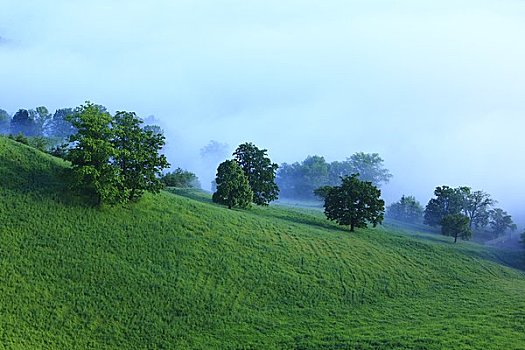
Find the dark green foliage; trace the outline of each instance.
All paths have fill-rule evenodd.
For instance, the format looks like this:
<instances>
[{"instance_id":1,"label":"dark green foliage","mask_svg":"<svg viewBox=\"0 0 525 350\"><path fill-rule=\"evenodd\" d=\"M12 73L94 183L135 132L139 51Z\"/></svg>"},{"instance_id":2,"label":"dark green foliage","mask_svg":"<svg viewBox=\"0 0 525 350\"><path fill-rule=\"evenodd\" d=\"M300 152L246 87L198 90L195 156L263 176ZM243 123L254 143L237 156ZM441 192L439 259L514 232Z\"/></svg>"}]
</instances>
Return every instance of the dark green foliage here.
<instances>
[{"instance_id":1,"label":"dark green foliage","mask_svg":"<svg viewBox=\"0 0 525 350\"><path fill-rule=\"evenodd\" d=\"M22 133L18 133L17 135L9 134L9 138L17 142L27 145L29 145L29 138L27 137Z\"/></svg>"},{"instance_id":2,"label":"dark green foliage","mask_svg":"<svg viewBox=\"0 0 525 350\"><path fill-rule=\"evenodd\" d=\"M63 159L67 159L67 155L69 150L69 144L65 143L61 144L59 144L52 147L51 148L48 152L50 154L56 157Z\"/></svg>"},{"instance_id":3,"label":"dark green foliage","mask_svg":"<svg viewBox=\"0 0 525 350\"><path fill-rule=\"evenodd\" d=\"M175 171L167 173L161 177L161 181L164 185L169 187L186 188L201 188L200 183L197 176L193 173L189 171L184 170L178 167Z\"/></svg>"},{"instance_id":4,"label":"dark green foliage","mask_svg":"<svg viewBox=\"0 0 525 350\"><path fill-rule=\"evenodd\" d=\"M145 190L153 193L157 193L164 187L159 178L163 169L169 166L165 156L159 153L165 143L165 136L150 129L141 128L142 120L138 118L134 112L126 112L122 111L116 113L112 121L112 144L116 152L112 161L118 169L118 175L119 179L118 184L121 193L125 194L127 200L136 200L142 196Z\"/></svg>"},{"instance_id":5,"label":"dark green foliage","mask_svg":"<svg viewBox=\"0 0 525 350\"><path fill-rule=\"evenodd\" d=\"M464 195L468 188L469 187L464 187L452 188L448 186L444 186L435 188L434 195L437 197L432 199L427 204L424 215L424 223L431 226L436 226L441 225L441 221L446 215L459 214L463 210L464 200Z\"/></svg>"},{"instance_id":6,"label":"dark green foliage","mask_svg":"<svg viewBox=\"0 0 525 350\"><path fill-rule=\"evenodd\" d=\"M119 112L113 117L101 106L86 101L86 105L77 108L74 113L67 117L78 132L70 137L71 147L67 154L67 159L72 161L76 187L95 194L99 203L116 203L139 199L145 191L158 193L163 186L159 178L163 169L169 165L164 155L159 154L164 144L164 136L151 130L141 128L142 121L132 112Z\"/></svg>"},{"instance_id":7,"label":"dark green foliage","mask_svg":"<svg viewBox=\"0 0 525 350\"><path fill-rule=\"evenodd\" d=\"M490 219L489 223L493 233L497 237L503 235L509 230L514 231L518 228L514 223L511 216L507 212L500 208L496 208L489 211Z\"/></svg>"},{"instance_id":8,"label":"dark green foliage","mask_svg":"<svg viewBox=\"0 0 525 350\"><path fill-rule=\"evenodd\" d=\"M343 177L341 185L332 187L327 189L327 194L325 198L324 209L325 214L329 220L333 220L342 225L350 225L350 231L354 231L354 228L366 228L368 223L372 223L374 227L378 224L382 223L384 211L384 201L380 199L381 191L370 182L359 180L357 173L352 175Z\"/></svg>"},{"instance_id":9,"label":"dark green foliage","mask_svg":"<svg viewBox=\"0 0 525 350\"><path fill-rule=\"evenodd\" d=\"M98 106L90 102L77 108L74 114L68 116L68 119L77 130L77 133L71 136L72 147L67 154L67 159L71 161L75 188L94 194L98 204L106 203L115 203L123 200L125 195L119 190L122 186L118 170L111 162L117 157L117 151L112 143L113 133L111 126L112 118L110 114L101 110Z\"/></svg>"},{"instance_id":10,"label":"dark green foliage","mask_svg":"<svg viewBox=\"0 0 525 350\"><path fill-rule=\"evenodd\" d=\"M318 198L323 200L324 201L332 188L332 186L323 186L314 190L314 195Z\"/></svg>"},{"instance_id":11,"label":"dark green foliage","mask_svg":"<svg viewBox=\"0 0 525 350\"><path fill-rule=\"evenodd\" d=\"M405 196L403 195L399 201L390 205L387 209L386 214L387 217L409 223L414 223L421 222L423 215L424 210L420 203L412 196Z\"/></svg>"},{"instance_id":12,"label":"dark green foliage","mask_svg":"<svg viewBox=\"0 0 525 350\"><path fill-rule=\"evenodd\" d=\"M45 152L50 148L50 144L51 140L45 137L41 136L39 136L35 137L29 138L29 145L43 152Z\"/></svg>"},{"instance_id":13,"label":"dark green foliage","mask_svg":"<svg viewBox=\"0 0 525 350\"><path fill-rule=\"evenodd\" d=\"M464 215L460 214L448 214L442 219L441 224L441 230L442 234L446 236L450 236L454 237L454 243L456 243L458 237L464 240L468 240L472 235L472 231L469 226L470 221L468 217Z\"/></svg>"},{"instance_id":14,"label":"dark green foliage","mask_svg":"<svg viewBox=\"0 0 525 350\"><path fill-rule=\"evenodd\" d=\"M243 171L247 178L251 189L253 193L253 202L258 205L267 205L272 201L278 198L279 188L275 182L275 178L278 165L274 163L267 157L267 150L258 148L252 143L245 143L238 146L233 155Z\"/></svg>"},{"instance_id":15,"label":"dark green foliage","mask_svg":"<svg viewBox=\"0 0 525 350\"><path fill-rule=\"evenodd\" d=\"M213 202L227 205L230 210L234 207L245 208L249 207L253 199L253 193L251 189L247 178L239 164L234 160L227 160L220 164L217 170L216 180L216 192L214 192L212 198Z\"/></svg>"}]
</instances>

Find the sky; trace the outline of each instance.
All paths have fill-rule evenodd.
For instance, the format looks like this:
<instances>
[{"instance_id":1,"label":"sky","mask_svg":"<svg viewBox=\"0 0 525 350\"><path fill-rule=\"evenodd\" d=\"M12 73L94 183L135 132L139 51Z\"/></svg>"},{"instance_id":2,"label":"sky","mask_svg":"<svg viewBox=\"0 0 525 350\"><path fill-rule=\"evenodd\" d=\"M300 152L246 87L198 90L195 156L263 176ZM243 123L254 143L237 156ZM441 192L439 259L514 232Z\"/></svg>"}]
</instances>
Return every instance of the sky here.
<instances>
[{"instance_id":1,"label":"sky","mask_svg":"<svg viewBox=\"0 0 525 350\"><path fill-rule=\"evenodd\" d=\"M395 178L382 189L387 202L395 201L403 194L414 195L425 205L437 185L468 186L491 193L501 206L525 222L525 184L522 180L525 164L525 0L444 0L440 1L410 0L164 0L140 1L2 0L0 6L0 108L10 111L44 105L51 109L78 106L87 100L104 105L111 111L128 110L145 117L153 115L165 130L168 143L166 151L172 164L196 171L206 186L216 169L204 169L198 151L212 139L234 147L247 140L267 150L272 161L279 163L301 161L309 155L322 155L329 161L345 159L355 152L378 152Z\"/></svg>"}]
</instances>

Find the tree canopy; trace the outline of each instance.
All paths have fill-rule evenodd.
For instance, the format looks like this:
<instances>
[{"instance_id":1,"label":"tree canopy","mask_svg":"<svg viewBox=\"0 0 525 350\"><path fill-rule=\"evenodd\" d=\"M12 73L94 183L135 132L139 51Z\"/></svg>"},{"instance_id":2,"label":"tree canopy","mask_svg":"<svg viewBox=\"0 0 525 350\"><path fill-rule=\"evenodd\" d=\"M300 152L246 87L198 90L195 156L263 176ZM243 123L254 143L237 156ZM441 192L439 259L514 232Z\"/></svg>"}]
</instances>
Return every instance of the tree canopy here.
<instances>
[{"instance_id":1,"label":"tree canopy","mask_svg":"<svg viewBox=\"0 0 525 350\"><path fill-rule=\"evenodd\" d=\"M454 243L458 242L457 241L458 237L462 239L467 240L472 236L472 231L469 226L469 218L465 215L455 213L457 214L449 214L444 217L441 222L441 230L442 234L446 236L450 236L454 237Z\"/></svg>"},{"instance_id":2,"label":"tree canopy","mask_svg":"<svg viewBox=\"0 0 525 350\"><path fill-rule=\"evenodd\" d=\"M361 181L358 174L353 174L349 176L342 177L340 186L327 187L324 207L324 212L328 219L336 222L341 225L349 225L351 233L356 228L366 228L368 223L371 223L374 227L378 224L382 223L384 212L384 202L380 197L381 191L369 181Z\"/></svg>"},{"instance_id":3,"label":"tree canopy","mask_svg":"<svg viewBox=\"0 0 525 350\"><path fill-rule=\"evenodd\" d=\"M166 186L172 187L187 188L200 188L201 186L198 177L193 173L189 171L185 170L181 168L176 168L173 172L169 172L162 176L161 179L162 183Z\"/></svg>"},{"instance_id":4,"label":"tree canopy","mask_svg":"<svg viewBox=\"0 0 525 350\"><path fill-rule=\"evenodd\" d=\"M216 180L216 192L214 192L212 198L213 202L226 205L231 209L234 207L245 208L249 207L253 198L253 193L250 187L248 179L239 164L234 160L226 160L220 164L217 170Z\"/></svg>"},{"instance_id":5,"label":"tree canopy","mask_svg":"<svg viewBox=\"0 0 525 350\"><path fill-rule=\"evenodd\" d=\"M267 150L258 148L252 143L244 143L239 145L233 154L235 160L240 166L248 180L251 189L253 193L253 202L258 205L267 205L272 201L278 198L279 189L275 181L276 172L278 165L272 162L267 156Z\"/></svg>"},{"instance_id":6,"label":"tree canopy","mask_svg":"<svg viewBox=\"0 0 525 350\"><path fill-rule=\"evenodd\" d=\"M419 202L412 196L405 196L403 195L399 201L392 204L388 207L386 212L386 216L394 219L409 223L413 223L420 222L423 216L424 209Z\"/></svg>"},{"instance_id":7,"label":"tree canopy","mask_svg":"<svg viewBox=\"0 0 525 350\"><path fill-rule=\"evenodd\" d=\"M436 226L440 225L443 218L447 215L459 214L463 210L464 200L464 195L469 190L468 187L464 187L452 188L448 186L437 186L434 192L435 198L430 199L426 207L424 214L424 223L431 226Z\"/></svg>"},{"instance_id":8,"label":"tree canopy","mask_svg":"<svg viewBox=\"0 0 525 350\"><path fill-rule=\"evenodd\" d=\"M490 219L489 223L493 233L496 237L505 234L509 230L514 231L518 228L514 223L511 216L507 212L500 208L494 208L496 209L490 210L489 215Z\"/></svg>"},{"instance_id":9,"label":"tree canopy","mask_svg":"<svg viewBox=\"0 0 525 350\"><path fill-rule=\"evenodd\" d=\"M101 106L86 101L86 104L77 108L74 113L66 117L78 131L70 137L71 147L66 158L71 161L75 182L75 187L91 193L95 194L98 204L124 202L140 198L144 191L158 192L163 186L158 178L165 167L169 166L164 155L158 154L164 144L164 136L145 130L141 126L142 122L133 112L119 112L113 117Z\"/></svg>"}]
</instances>

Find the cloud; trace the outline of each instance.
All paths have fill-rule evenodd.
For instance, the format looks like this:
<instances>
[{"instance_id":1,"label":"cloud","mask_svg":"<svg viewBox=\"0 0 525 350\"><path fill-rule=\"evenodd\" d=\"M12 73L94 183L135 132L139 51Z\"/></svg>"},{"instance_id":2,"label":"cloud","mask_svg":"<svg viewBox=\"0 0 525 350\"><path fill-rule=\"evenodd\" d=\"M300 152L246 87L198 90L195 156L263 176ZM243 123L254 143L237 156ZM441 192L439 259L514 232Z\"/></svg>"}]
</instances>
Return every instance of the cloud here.
<instances>
[{"instance_id":1,"label":"cloud","mask_svg":"<svg viewBox=\"0 0 525 350\"><path fill-rule=\"evenodd\" d=\"M276 162L300 161L310 154L324 155L328 160L344 159L356 151L379 152L395 177L384 192L390 201L404 194L415 194L423 203L429 199L435 186L445 184L469 185L489 191L502 203L515 206L525 195L520 176L525 161L517 150L525 149L525 141L515 133L525 129L523 93L525 89L525 43L522 39L525 28L525 2L509 0L497 2L468 0L431 2L382 0L373 2L336 0L172 1L94 1L82 3L63 0L24 2L7 0L0 15L0 33L16 44L0 53L0 59L6 70L0 92L2 108L10 111L45 104L51 109L78 105L87 99L106 105L111 110L124 109L133 110L144 116L154 114L167 130L171 161L177 166L192 167L200 149L212 138L233 145L249 140L267 149Z\"/></svg>"}]
</instances>

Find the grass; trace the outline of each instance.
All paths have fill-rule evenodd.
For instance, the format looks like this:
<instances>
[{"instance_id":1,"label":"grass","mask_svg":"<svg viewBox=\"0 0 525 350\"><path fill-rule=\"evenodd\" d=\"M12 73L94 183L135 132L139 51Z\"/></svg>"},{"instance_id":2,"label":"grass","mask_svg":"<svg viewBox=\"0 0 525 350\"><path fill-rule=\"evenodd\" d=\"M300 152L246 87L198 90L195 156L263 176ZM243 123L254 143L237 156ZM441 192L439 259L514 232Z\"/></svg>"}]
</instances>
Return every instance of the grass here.
<instances>
[{"instance_id":1,"label":"grass","mask_svg":"<svg viewBox=\"0 0 525 350\"><path fill-rule=\"evenodd\" d=\"M135 205L94 209L69 195L62 178L66 163L0 137L0 283L0 343L4 348L27 349L126 349L209 349L320 349L456 349L523 349L525 345L525 276L522 263L518 258L505 261L506 253L469 243L452 244L438 236L388 227L360 230L353 234L325 219L319 210L272 206L243 211L229 210L211 203L208 194L184 189L147 196Z\"/></svg>"}]
</instances>

